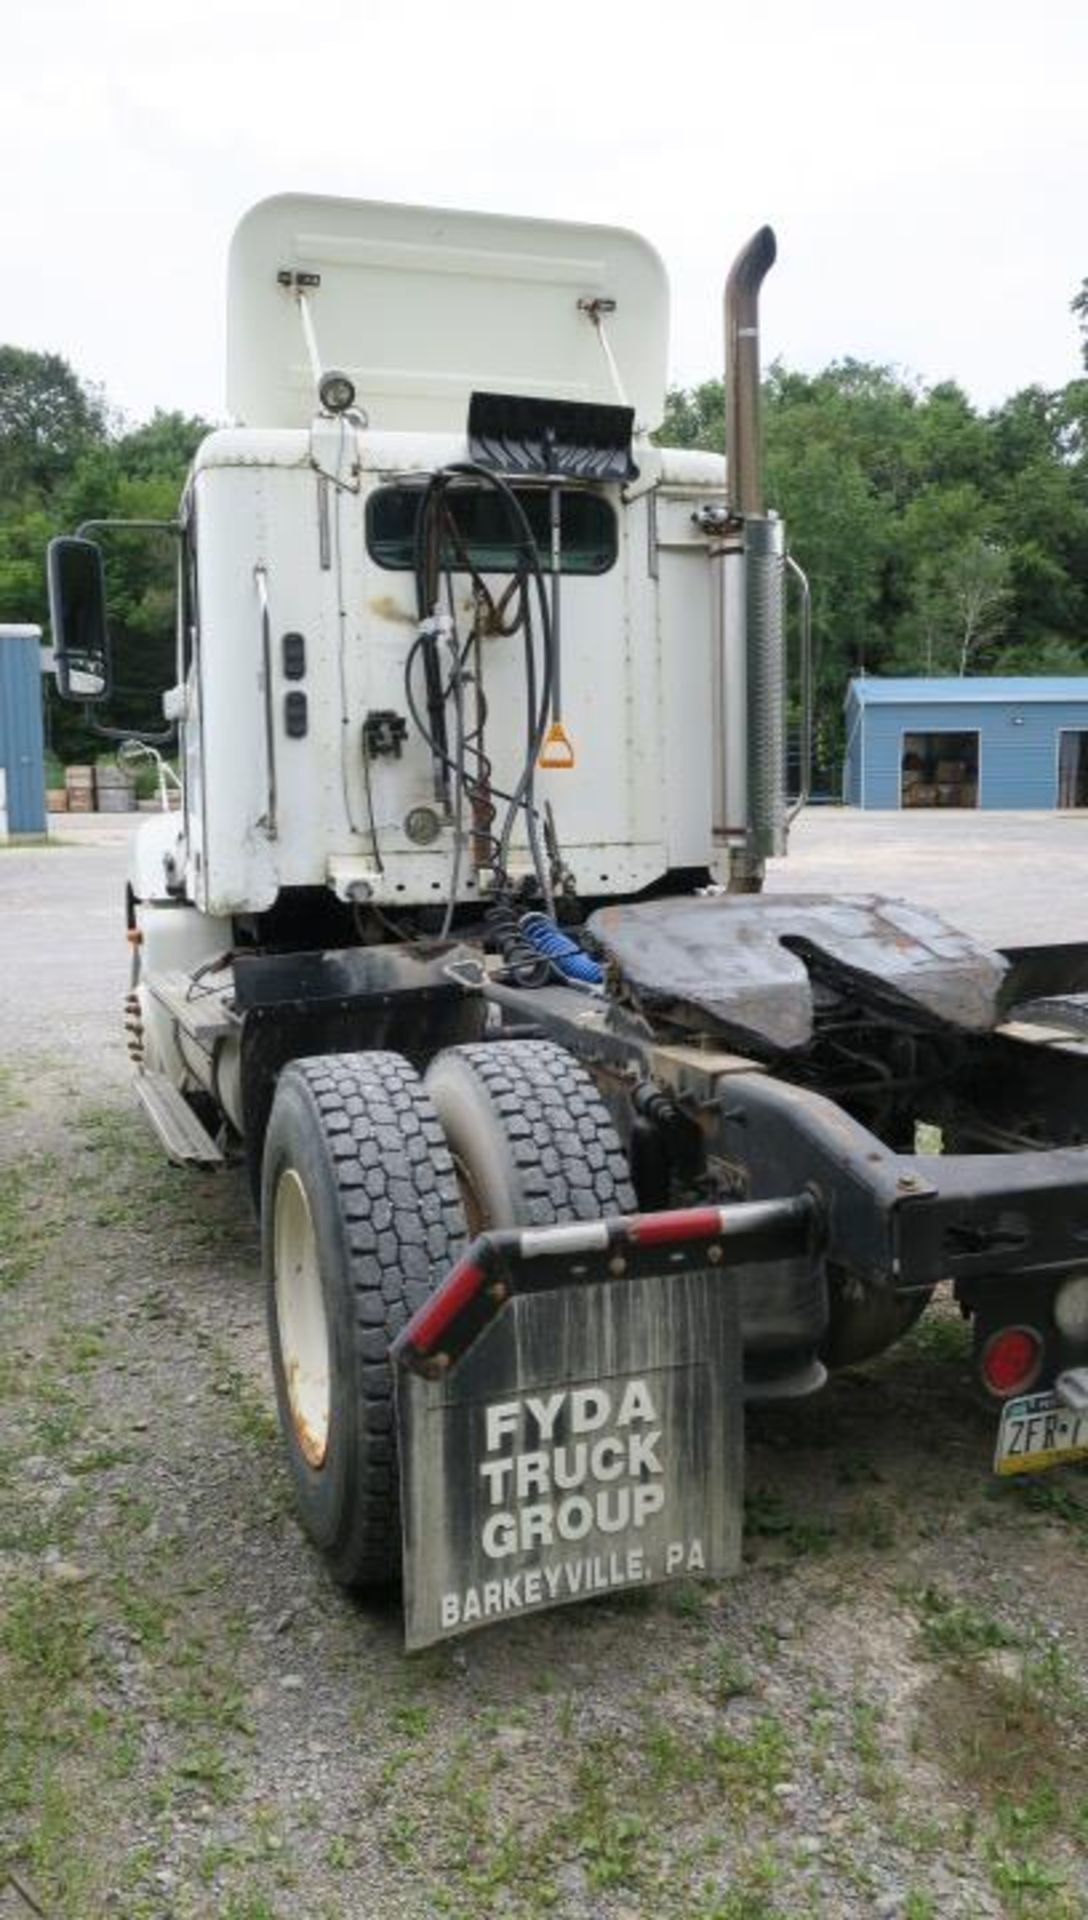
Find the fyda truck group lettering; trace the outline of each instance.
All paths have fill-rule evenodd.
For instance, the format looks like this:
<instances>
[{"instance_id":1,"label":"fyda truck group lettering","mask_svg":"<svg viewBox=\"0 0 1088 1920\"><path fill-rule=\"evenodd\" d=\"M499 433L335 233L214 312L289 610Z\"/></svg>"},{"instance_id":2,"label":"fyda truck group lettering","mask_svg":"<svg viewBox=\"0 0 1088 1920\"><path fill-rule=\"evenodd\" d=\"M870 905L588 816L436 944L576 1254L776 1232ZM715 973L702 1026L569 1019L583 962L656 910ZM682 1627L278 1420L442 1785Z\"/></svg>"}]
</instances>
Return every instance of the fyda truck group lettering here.
<instances>
[{"instance_id":1,"label":"fyda truck group lettering","mask_svg":"<svg viewBox=\"0 0 1088 1920\"><path fill-rule=\"evenodd\" d=\"M553 1600L635 1583L653 1577L642 1545L617 1543L617 1551L572 1555L513 1574L501 1565L512 1556L585 1543L593 1535L616 1536L643 1529L665 1506L665 1470L660 1457L662 1430L647 1381L633 1378L620 1391L591 1385L496 1403L485 1409L485 1457L478 1466L487 1510L480 1536L481 1551L503 1577L441 1598L443 1626L450 1627ZM663 1553L663 1571L702 1571L705 1563L700 1541L669 1544Z\"/></svg>"}]
</instances>

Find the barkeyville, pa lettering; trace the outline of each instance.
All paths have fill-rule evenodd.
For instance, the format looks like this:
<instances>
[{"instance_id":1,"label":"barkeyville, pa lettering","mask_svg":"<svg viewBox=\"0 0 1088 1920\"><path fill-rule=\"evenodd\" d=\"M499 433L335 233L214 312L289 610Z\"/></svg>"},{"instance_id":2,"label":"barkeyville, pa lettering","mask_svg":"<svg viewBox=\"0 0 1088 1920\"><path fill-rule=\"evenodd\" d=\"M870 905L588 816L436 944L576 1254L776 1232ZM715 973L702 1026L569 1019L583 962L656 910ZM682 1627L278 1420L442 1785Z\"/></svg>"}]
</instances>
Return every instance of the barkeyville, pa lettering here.
<instances>
[{"instance_id":1,"label":"barkeyville, pa lettering","mask_svg":"<svg viewBox=\"0 0 1088 1920\"><path fill-rule=\"evenodd\" d=\"M569 1598L577 1598L651 1580L656 1576L641 1547L632 1547L623 1551L560 1561L469 1587L462 1592L446 1592L441 1598L441 1625L447 1630ZM666 1575L703 1573L707 1562L700 1539L669 1542L662 1558Z\"/></svg>"}]
</instances>

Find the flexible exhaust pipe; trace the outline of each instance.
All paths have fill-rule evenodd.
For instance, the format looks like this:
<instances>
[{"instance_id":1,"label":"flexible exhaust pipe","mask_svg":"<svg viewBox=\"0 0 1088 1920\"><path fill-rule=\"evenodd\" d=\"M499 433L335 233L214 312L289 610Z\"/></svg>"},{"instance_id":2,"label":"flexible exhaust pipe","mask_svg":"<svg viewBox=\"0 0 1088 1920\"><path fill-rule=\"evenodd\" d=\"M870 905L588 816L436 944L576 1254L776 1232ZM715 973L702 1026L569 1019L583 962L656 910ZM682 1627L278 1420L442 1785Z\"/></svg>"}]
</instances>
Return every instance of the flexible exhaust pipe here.
<instances>
[{"instance_id":1,"label":"flexible exhaust pipe","mask_svg":"<svg viewBox=\"0 0 1088 1920\"><path fill-rule=\"evenodd\" d=\"M771 226L760 227L737 256L727 277L724 301L726 356L725 409L727 464L727 505L741 515L761 515L764 510L760 423L760 377L759 298L762 282L776 259L776 239Z\"/></svg>"}]
</instances>

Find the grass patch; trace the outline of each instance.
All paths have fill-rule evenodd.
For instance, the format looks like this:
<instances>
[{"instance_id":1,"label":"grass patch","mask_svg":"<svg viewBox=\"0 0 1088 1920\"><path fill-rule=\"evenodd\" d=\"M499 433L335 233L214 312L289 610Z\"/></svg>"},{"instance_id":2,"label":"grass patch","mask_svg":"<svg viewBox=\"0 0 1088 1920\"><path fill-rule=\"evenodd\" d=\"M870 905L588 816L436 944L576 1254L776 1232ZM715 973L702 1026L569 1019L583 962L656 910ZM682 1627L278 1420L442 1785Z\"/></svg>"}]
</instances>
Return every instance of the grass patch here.
<instances>
[{"instance_id":1,"label":"grass patch","mask_svg":"<svg viewBox=\"0 0 1088 1920\"><path fill-rule=\"evenodd\" d=\"M757 1885L738 1884L728 1890L724 1895L711 1898L709 1904L702 1904L693 1910L692 1920L792 1920L787 1911L776 1904L769 1892Z\"/></svg>"},{"instance_id":2,"label":"grass patch","mask_svg":"<svg viewBox=\"0 0 1088 1920\"><path fill-rule=\"evenodd\" d=\"M719 1705L725 1705L735 1699L751 1694L755 1687L755 1679L751 1672L730 1648L718 1647L713 1651L707 1664L705 1684L712 1699Z\"/></svg>"},{"instance_id":3,"label":"grass patch","mask_svg":"<svg viewBox=\"0 0 1088 1920\"><path fill-rule=\"evenodd\" d=\"M937 1736L937 1748L957 1780L998 1806L1019 1807L1025 1818L1024 1832L1051 1832L1063 1822L1061 1782L1078 1771L1077 1757L1069 1753L1065 1730L1059 1725L1053 1702L1044 1703L1025 1679L980 1666L970 1671L945 1672L930 1689L929 1718Z\"/></svg>"},{"instance_id":4,"label":"grass patch","mask_svg":"<svg viewBox=\"0 0 1088 1920\"><path fill-rule=\"evenodd\" d=\"M1044 1517L1062 1522L1079 1531L1088 1531L1088 1501L1080 1490L1084 1487L1083 1478L1076 1478L1067 1470L1032 1476L1024 1476L1022 1482L1000 1483L1000 1494L1008 1499L1017 1499L1031 1511Z\"/></svg>"},{"instance_id":5,"label":"grass patch","mask_svg":"<svg viewBox=\"0 0 1088 1920\"><path fill-rule=\"evenodd\" d=\"M177 1788L184 1792L195 1790L218 1805L227 1805L236 1799L240 1789L239 1772L221 1748L203 1745L190 1749L174 1768L174 1779Z\"/></svg>"},{"instance_id":6,"label":"grass patch","mask_svg":"<svg viewBox=\"0 0 1088 1920\"><path fill-rule=\"evenodd\" d=\"M857 1697L851 1707L851 1748L858 1763L863 1791L872 1799L891 1798L894 1792L894 1783L882 1740L883 1712L877 1704Z\"/></svg>"},{"instance_id":7,"label":"grass patch","mask_svg":"<svg viewBox=\"0 0 1088 1920\"><path fill-rule=\"evenodd\" d=\"M981 1837L993 1887L1015 1920L1076 1920L1082 1912L1069 1895L1064 1855L1083 1850L1088 1833L1088 1765L1078 1733L1084 1695L1077 1675L1067 1675L1062 1655L1051 1647L1036 1655L1024 1637L972 1606L928 1588L915 1597L922 1643L940 1669L921 1697L920 1743L928 1747L959 1798L986 1815Z\"/></svg>"},{"instance_id":8,"label":"grass patch","mask_svg":"<svg viewBox=\"0 0 1088 1920\"><path fill-rule=\"evenodd\" d=\"M835 1539L835 1530L827 1521L793 1513L779 1493L773 1490L752 1490L745 1500L745 1534L750 1538L776 1540L784 1546L792 1557L798 1558L826 1553Z\"/></svg>"},{"instance_id":9,"label":"grass patch","mask_svg":"<svg viewBox=\"0 0 1088 1920\"><path fill-rule=\"evenodd\" d=\"M897 1534L894 1510L887 1504L876 1499L866 1499L851 1508L843 1518L841 1530L844 1535L861 1547L882 1552L892 1549L896 1545Z\"/></svg>"},{"instance_id":10,"label":"grass patch","mask_svg":"<svg viewBox=\"0 0 1088 1920\"><path fill-rule=\"evenodd\" d=\"M135 1106L102 1105L82 1105L74 1121L86 1162L71 1175L71 1186L85 1197L84 1216L97 1228L132 1231L148 1237L150 1257L161 1246L172 1261L179 1256L213 1256L219 1265L259 1260L259 1235L248 1194L237 1168L213 1172L169 1167Z\"/></svg>"},{"instance_id":11,"label":"grass patch","mask_svg":"<svg viewBox=\"0 0 1088 1920\"><path fill-rule=\"evenodd\" d=\"M263 1452L280 1447L280 1431L275 1411L260 1389L239 1369L232 1365L225 1365L217 1383L217 1389L228 1404L232 1424L239 1438Z\"/></svg>"},{"instance_id":12,"label":"grass patch","mask_svg":"<svg viewBox=\"0 0 1088 1920\"><path fill-rule=\"evenodd\" d=\"M49 1170L43 1163L24 1159L9 1164L0 1171L0 1290L11 1291L34 1276L56 1233L56 1224L43 1208L40 1193Z\"/></svg>"},{"instance_id":13,"label":"grass patch","mask_svg":"<svg viewBox=\"0 0 1088 1920\"><path fill-rule=\"evenodd\" d=\"M23 1072L16 1073L13 1068L0 1064L0 1118L6 1118L16 1111L27 1108L28 1103L20 1091L24 1076Z\"/></svg>"},{"instance_id":14,"label":"grass patch","mask_svg":"<svg viewBox=\"0 0 1088 1920\"><path fill-rule=\"evenodd\" d=\"M1000 1621L932 1586L927 1586L911 1597L918 1619L923 1647L931 1657L960 1666L976 1661L993 1652L1022 1646L1022 1640Z\"/></svg>"},{"instance_id":15,"label":"grass patch","mask_svg":"<svg viewBox=\"0 0 1088 1920\"><path fill-rule=\"evenodd\" d=\"M970 1326L957 1311L954 1315L938 1306L929 1308L903 1338L901 1351L923 1361L948 1366L969 1364L972 1353L972 1335Z\"/></svg>"},{"instance_id":16,"label":"grass patch","mask_svg":"<svg viewBox=\"0 0 1088 1920\"><path fill-rule=\"evenodd\" d=\"M81 1874L74 1812L62 1773L63 1757L74 1743L86 1751L102 1747L103 1722L92 1712L85 1685L91 1672L90 1636L95 1623L73 1592L44 1581L26 1579L8 1588L0 1630L0 1836L0 1868L27 1864L37 1883L51 1898L70 1897Z\"/></svg>"},{"instance_id":17,"label":"grass patch","mask_svg":"<svg viewBox=\"0 0 1088 1920\"><path fill-rule=\"evenodd\" d=\"M641 1897L651 1912L676 1910L658 1896L676 1887L675 1820L663 1818L663 1808L683 1808L683 1823L711 1820L716 1830L747 1831L752 1821L779 1820L782 1805L774 1789L788 1778L794 1760L789 1740L779 1721L765 1714L741 1735L718 1730L698 1737L654 1717L623 1736L581 1735L557 1713L552 1748L556 1758L555 1784L546 1801L511 1794L509 1763L500 1750L481 1768L478 1731L461 1739L437 1778L428 1769L429 1741L400 1750L396 1779L387 1782L380 1838L401 1865L426 1878L428 1895L442 1912L477 1915L497 1911L544 1916L553 1909L564 1869L580 1870L592 1894ZM683 1912L716 1914L722 1899L764 1897L765 1878L752 1872L735 1889L700 1908L693 1893ZM722 1912L744 1914L748 1909L725 1905Z\"/></svg>"},{"instance_id":18,"label":"grass patch","mask_svg":"<svg viewBox=\"0 0 1088 1920\"><path fill-rule=\"evenodd\" d=\"M928 1894L916 1890L908 1893L904 1906L903 1920L938 1920L938 1911L935 1899Z\"/></svg>"}]
</instances>

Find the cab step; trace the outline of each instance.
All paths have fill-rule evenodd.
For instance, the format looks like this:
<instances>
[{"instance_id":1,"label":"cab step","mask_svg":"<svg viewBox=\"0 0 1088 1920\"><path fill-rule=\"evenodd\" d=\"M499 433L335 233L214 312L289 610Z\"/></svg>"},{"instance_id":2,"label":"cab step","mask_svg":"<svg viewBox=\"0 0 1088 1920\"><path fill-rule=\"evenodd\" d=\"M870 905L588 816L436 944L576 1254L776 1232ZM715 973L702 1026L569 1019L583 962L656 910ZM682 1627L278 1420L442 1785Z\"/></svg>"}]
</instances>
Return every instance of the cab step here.
<instances>
[{"instance_id":1,"label":"cab step","mask_svg":"<svg viewBox=\"0 0 1088 1920\"><path fill-rule=\"evenodd\" d=\"M176 1164L210 1167L224 1164L224 1156L177 1088L162 1073L142 1071L135 1077L136 1092L155 1133L168 1158Z\"/></svg>"},{"instance_id":2,"label":"cab step","mask_svg":"<svg viewBox=\"0 0 1088 1920\"><path fill-rule=\"evenodd\" d=\"M231 984L224 976L224 985L217 989L198 986L193 976L180 971L158 973L148 972L142 976L142 983L153 998L161 1005L185 1035L202 1048L212 1046L226 1034L238 1029L240 1022L230 1002Z\"/></svg>"}]
</instances>

